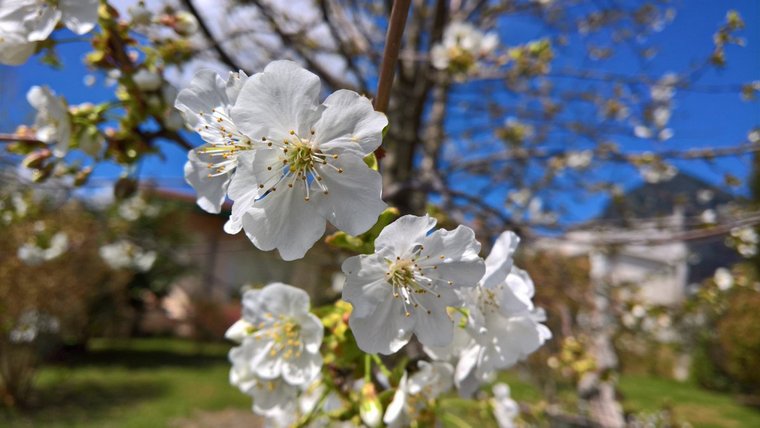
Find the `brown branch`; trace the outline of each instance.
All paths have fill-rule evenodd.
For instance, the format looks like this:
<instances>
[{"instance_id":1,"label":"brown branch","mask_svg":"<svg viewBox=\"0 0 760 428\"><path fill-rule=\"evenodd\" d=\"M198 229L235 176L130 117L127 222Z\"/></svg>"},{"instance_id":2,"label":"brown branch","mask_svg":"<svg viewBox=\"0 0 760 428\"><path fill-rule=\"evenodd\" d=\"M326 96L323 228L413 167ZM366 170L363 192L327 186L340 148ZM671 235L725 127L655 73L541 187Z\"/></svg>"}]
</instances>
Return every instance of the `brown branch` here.
<instances>
[{"instance_id":1,"label":"brown branch","mask_svg":"<svg viewBox=\"0 0 760 428\"><path fill-rule=\"evenodd\" d=\"M359 84L359 88L362 93L367 92L367 83L358 67L353 59L353 55L348 46L339 33L335 23L330 15L328 0L320 0L319 2L322 15L324 21L327 25L332 37L335 39L338 49L345 60L347 66L355 76Z\"/></svg>"},{"instance_id":2,"label":"brown branch","mask_svg":"<svg viewBox=\"0 0 760 428\"><path fill-rule=\"evenodd\" d=\"M31 143L48 144L35 138L29 137L13 134L4 133L0 133L0 143L4 142L8 143L17 142Z\"/></svg>"},{"instance_id":3,"label":"brown branch","mask_svg":"<svg viewBox=\"0 0 760 428\"><path fill-rule=\"evenodd\" d=\"M409 11L411 0L395 0L393 4L389 21L384 53L379 75L378 88L374 104L375 110L385 113L389 104L391 89L394 77L404 29Z\"/></svg>"},{"instance_id":4,"label":"brown branch","mask_svg":"<svg viewBox=\"0 0 760 428\"><path fill-rule=\"evenodd\" d=\"M242 68L233 58L228 55L219 42L217 42L214 36L201 15L194 5L192 0L182 0L182 3L187 9L196 19L202 32L207 39L211 42L211 46L218 56L220 60L234 71L242 70Z\"/></svg>"}]
</instances>

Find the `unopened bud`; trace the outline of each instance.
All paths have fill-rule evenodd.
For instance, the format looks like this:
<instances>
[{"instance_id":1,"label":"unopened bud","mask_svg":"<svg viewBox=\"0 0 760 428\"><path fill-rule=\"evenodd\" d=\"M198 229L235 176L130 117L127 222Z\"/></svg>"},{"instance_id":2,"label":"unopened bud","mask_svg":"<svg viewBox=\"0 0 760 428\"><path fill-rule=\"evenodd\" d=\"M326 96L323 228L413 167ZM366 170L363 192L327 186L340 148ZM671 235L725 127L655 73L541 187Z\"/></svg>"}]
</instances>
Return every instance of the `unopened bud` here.
<instances>
[{"instance_id":1,"label":"unopened bud","mask_svg":"<svg viewBox=\"0 0 760 428\"><path fill-rule=\"evenodd\" d=\"M373 383L366 383L361 387L360 410L360 416L363 422L368 426L373 428L381 425L383 411L382 406L378 397Z\"/></svg>"},{"instance_id":2,"label":"unopened bud","mask_svg":"<svg viewBox=\"0 0 760 428\"><path fill-rule=\"evenodd\" d=\"M188 12L184 11L180 11L175 14L175 21L173 27L176 33L183 37L187 37L191 36L197 32L199 24L195 16Z\"/></svg>"}]
</instances>

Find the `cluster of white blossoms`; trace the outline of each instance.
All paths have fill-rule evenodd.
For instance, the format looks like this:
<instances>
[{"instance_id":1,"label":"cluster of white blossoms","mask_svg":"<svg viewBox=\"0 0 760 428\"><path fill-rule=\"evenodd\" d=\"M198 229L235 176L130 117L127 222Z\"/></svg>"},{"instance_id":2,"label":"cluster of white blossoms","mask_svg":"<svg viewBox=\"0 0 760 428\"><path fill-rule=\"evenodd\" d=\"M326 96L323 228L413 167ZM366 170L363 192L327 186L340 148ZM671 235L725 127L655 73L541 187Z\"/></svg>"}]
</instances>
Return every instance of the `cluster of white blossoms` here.
<instances>
[{"instance_id":1,"label":"cluster of white blossoms","mask_svg":"<svg viewBox=\"0 0 760 428\"><path fill-rule=\"evenodd\" d=\"M30 266L37 266L41 264L55 259L63 255L69 249L69 242L68 235L64 232L57 232L48 239L43 239L41 234L33 237L27 242L20 246L17 251L17 256L21 261Z\"/></svg>"},{"instance_id":2,"label":"cluster of white blossoms","mask_svg":"<svg viewBox=\"0 0 760 428\"><path fill-rule=\"evenodd\" d=\"M440 229L428 235L436 224L436 220L428 216L420 217L408 215L400 218L383 229L375 241L375 254L351 257L343 263L342 269L347 278L342 298L352 304L353 308L349 322L359 347L365 352L387 354L395 353L408 342L413 333L423 345L434 347L446 346L452 341L453 329L446 307L462 305L459 291L474 287L485 272L484 262L479 256L480 244L475 238L473 230L465 226L460 226L451 231Z\"/></svg>"},{"instance_id":3,"label":"cluster of white blossoms","mask_svg":"<svg viewBox=\"0 0 760 428\"><path fill-rule=\"evenodd\" d=\"M137 272L148 272L156 261L157 255L155 251L147 251L128 240L120 240L113 243L102 246L99 250L99 254L102 260L111 268L115 270L120 270L124 269L133 270Z\"/></svg>"},{"instance_id":4,"label":"cluster of white blossoms","mask_svg":"<svg viewBox=\"0 0 760 428\"><path fill-rule=\"evenodd\" d=\"M47 39L60 22L77 35L84 34L92 30L97 22L98 14L99 0L0 0L0 64L17 65L23 64L35 52L38 43Z\"/></svg>"},{"instance_id":5,"label":"cluster of white blossoms","mask_svg":"<svg viewBox=\"0 0 760 428\"><path fill-rule=\"evenodd\" d=\"M175 106L184 113L188 124L200 134L206 144L190 152L185 167L186 181L198 191L198 205L208 212L219 212L226 196L234 201L230 218L224 229L229 233L238 233L242 228L254 245L263 250L277 249L284 260L300 259L324 233L327 221L352 235L362 234L372 226L386 206L381 199L381 177L362 160L379 147L387 120L384 114L375 111L368 99L352 91L338 90L319 105L320 82L317 76L291 61L274 61L261 72L247 78L243 73L232 74L226 81L211 71L199 71L188 88L181 90Z\"/></svg>"},{"instance_id":6,"label":"cluster of white blossoms","mask_svg":"<svg viewBox=\"0 0 760 428\"><path fill-rule=\"evenodd\" d=\"M485 382L489 381L497 370L508 368L535 351L553 335L543 323L545 317L542 310L535 308L532 302L535 287L528 273L514 266L512 258L520 239L512 232L504 232L497 240L486 261L486 273L475 288L457 290L464 302L464 311L452 311L454 328L454 338L447 346L441 347L426 346L425 350L432 359L456 362L455 383L461 396L469 397Z\"/></svg>"},{"instance_id":7,"label":"cluster of white blossoms","mask_svg":"<svg viewBox=\"0 0 760 428\"><path fill-rule=\"evenodd\" d=\"M253 397L253 410L258 414L277 419L287 419L288 413L293 413L296 397L318 378L322 365L322 357L319 351L324 333L320 320L310 312L310 302L308 294L303 290L281 283L272 283L259 290L248 290L243 297L243 317L228 329L225 337L238 343L228 354L231 363L230 382L243 392Z\"/></svg>"},{"instance_id":8,"label":"cluster of white blossoms","mask_svg":"<svg viewBox=\"0 0 760 428\"><path fill-rule=\"evenodd\" d=\"M746 258L754 257L758 252L758 243L760 243L760 238L755 230L751 227L737 227L730 230L730 235L727 239L727 243L730 247L735 248L740 255Z\"/></svg>"},{"instance_id":9,"label":"cluster of white blossoms","mask_svg":"<svg viewBox=\"0 0 760 428\"><path fill-rule=\"evenodd\" d=\"M13 343L31 343L38 339L45 334L54 334L58 332L60 328L60 321L56 317L37 310L27 310L20 315L9 335L9 340Z\"/></svg>"},{"instance_id":10,"label":"cluster of white blossoms","mask_svg":"<svg viewBox=\"0 0 760 428\"><path fill-rule=\"evenodd\" d=\"M498 36L494 33L485 34L470 23L454 21L445 28L442 41L434 45L431 50L431 63L438 70L448 70L454 73L465 74L474 70L479 60L485 57L495 50L499 42Z\"/></svg>"}]
</instances>

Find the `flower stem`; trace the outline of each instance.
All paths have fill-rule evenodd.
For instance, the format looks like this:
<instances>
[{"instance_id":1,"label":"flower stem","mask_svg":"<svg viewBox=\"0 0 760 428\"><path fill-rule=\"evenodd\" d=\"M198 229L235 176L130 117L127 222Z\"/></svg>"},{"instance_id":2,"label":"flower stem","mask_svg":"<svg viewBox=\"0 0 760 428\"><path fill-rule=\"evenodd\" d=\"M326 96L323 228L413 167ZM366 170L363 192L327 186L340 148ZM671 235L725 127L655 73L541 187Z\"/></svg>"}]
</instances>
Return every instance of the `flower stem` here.
<instances>
[{"instance_id":1,"label":"flower stem","mask_svg":"<svg viewBox=\"0 0 760 428\"><path fill-rule=\"evenodd\" d=\"M379 75L377 94L374 103L375 110L385 113L388 107L391 89L394 78L395 70L401 45L401 41L410 6L411 0L394 0L389 21L385 47Z\"/></svg>"}]
</instances>

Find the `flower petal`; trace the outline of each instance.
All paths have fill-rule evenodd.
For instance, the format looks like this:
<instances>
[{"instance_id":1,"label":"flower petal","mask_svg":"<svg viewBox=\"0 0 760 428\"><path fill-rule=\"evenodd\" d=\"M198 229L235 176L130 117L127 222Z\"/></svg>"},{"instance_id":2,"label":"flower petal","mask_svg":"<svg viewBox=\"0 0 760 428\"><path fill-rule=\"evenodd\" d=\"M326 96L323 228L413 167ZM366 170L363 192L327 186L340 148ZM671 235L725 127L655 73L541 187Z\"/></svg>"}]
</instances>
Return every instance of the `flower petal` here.
<instances>
[{"instance_id":1,"label":"flower petal","mask_svg":"<svg viewBox=\"0 0 760 428\"><path fill-rule=\"evenodd\" d=\"M490 253L485 261L486 271L481 283L484 288L493 288L498 285L503 283L513 266L513 255L521 239L514 232L508 231L502 233L496 240Z\"/></svg>"},{"instance_id":2,"label":"flower petal","mask_svg":"<svg viewBox=\"0 0 760 428\"><path fill-rule=\"evenodd\" d=\"M327 153L343 153L350 152L361 158L370 154L381 145L383 129L389 124L386 116L382 113L375 111L370 100L353 91L347 90L339 90L328 96L322 105L326 107L319 120L314 126L316 139L321 150Z\"/></svg>"},{"instance_id":3,"label":"flower petal","mask_svg":"<svg viewBox=\"0 0 760 428\"><path fill-rule=\"evenodd\" d=\"M316 75L306 70L293 61L273 61L261 72L248 78L241 90L235 105L232 110L232 118L241 131L255 139L264 136L277 140L289 138L291 129L304 137L308 136L322 109L318 103L320 88L320 80Z\"/></svg>"},{"instance_id":4,"label":"flower petal","mask_svg":"<svg viewBox=\"0 0 760 428\"><path fill-rule=\"evenodd\" d=\"M304 201L305 188L302 181L298 180L292 189L283 188L269 194L257 201L243 216L242 223L246 234L256 247L265 251L277 249L284 260L289 261L302 258L305 254L324 233L326 226L325 220L316 212L314 204Z\"/></svg>"},{"instance_id":5,"label":"flower petal","mask_svg":"<svg viewBox=\"0 0 760 428\"><path fill-rule=\"evenodd\" d=\"M351 235L358 235L367 231L376 223L379 216L387 206L381 199L382 189L382 179L379 173L368 167L361 158L350 155L345 155L337 159L328 161L343 172L339 172L330 167L324 166L320 169L323 184L328 189L328 193L319 192L315 195L314 200L318 211L332 224Z\"/></svg>"},{"instance_id":6,"label":"flower petal","mask_svg":"<svg viewBox=\"0 0 760 428\"><path fill-rule=\"evenodd\" d=\"M66 27L76 34L81 35L86 33L92 30L97 22L98 18L99 0L59 0L59 6L62 12L62 20Z\"/></svg>"},{"instance_id":7,"label":"flower petal","mask_svg":"<svg viewBox=\"0 0 760 428\"><path fill-rule=\"evenodd\" d=\"M388 298L380 303L368 317L359 318L353 312L349 319L350 326L360 349L367 353L378 353L388 355L396 352L408 342L411 336L414 320L410 317L406 317L400 299Z\"/></svg>"},{"instance_id":8,"label":"flower petal","mask_svg":"<svg viewBox=\"0 0 760 428\"><path fill-rule=\"evenodd\" d=\"M210 169L207 166L209 162L207 154L201 152L200 154L197 149L188 151L188 160L184 166L184 173L185 181L197 192L197 203L200 208L209 213L219 213L221 209L230 180L230 175L227 173L217 176L209 176Z\"/></svg>"},{"instance_id":9,"label":"flower petal","mask_svg":"<svg viewBox=\"0 0 760 428\"><path fill-rule=\"evenodd\" d=\"M411 215L407 215L398 219L383 229L375 241L375 246L378 251L383 250L387 250L397 256L403 257L410 254L414 247L421 244L430 230L436 225L436 219L426 215L421 217Z\"/></svg>"},{"instance_id":10,"label":"flower petal","mask_svg":"<svg viewBox=\"0 0 760 428\"><path fill-rule=\"evenodd\" d=\"M272 283L259 290L250 290L245 293L243 297L243 318L255 325L260 319L266 319L266 313L272 314L293 316L302 315L308 313L310 304L310 299L308 293L301 289L282 283Z\"/></svg>"},{"instance_id":11,"label":"flower petal","mask_svg":"<svg viewBox=\"0 0 760 428\"><path fill-rule=\"evenodd\" d=\"M353 315L357 317L366 317L375 310L380 303L391 297L392 289L385 279L385 275L388 267L380 255L375 254L350 257L343 262L342 269L346 276L346 283L343 288L342 298L353 305Z\"/></svg>"}]
</instances>

